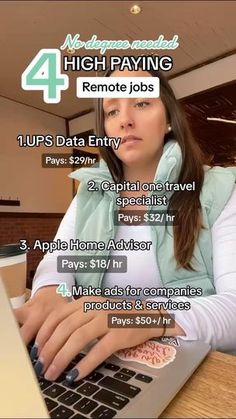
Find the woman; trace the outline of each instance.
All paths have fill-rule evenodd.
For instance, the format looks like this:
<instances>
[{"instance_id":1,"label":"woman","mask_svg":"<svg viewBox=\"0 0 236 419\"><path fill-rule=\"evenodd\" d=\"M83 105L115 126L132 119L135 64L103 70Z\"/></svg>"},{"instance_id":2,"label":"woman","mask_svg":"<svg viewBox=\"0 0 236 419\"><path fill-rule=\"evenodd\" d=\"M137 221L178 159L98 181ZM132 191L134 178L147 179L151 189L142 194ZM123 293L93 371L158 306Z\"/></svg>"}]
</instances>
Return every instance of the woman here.
<instances>
[{"instance_id":1,"label":"woman","mask_svg":"<svg viewBox=\"0 0 236 419\"><path fill-rule=\"evenodd\" d=\"M104 160L98 168L82 169L70 176L80 180L79 193L70 206L59 228L55 240L69 241L74 238L84 241L103 242L106 246L112 240L129 242L133 240L152 243L149 250L113 251L109 254L127 256L127 273L102 273L58 274L55 260L60 253L47 254L39 266L34 280L32 298L21 308L16 310L16 315L22 326L21 332L26 344L36 335L31 357L39 356L35 367L37 374L44 373L46 379L55 380L70 362L89 342L98 339L95 345L67 376L70 381L81 379L117 350L138 345L153 337L176 336L186 340L200 339L209 342L213 349L229 351L236 349L236 325L234 320L236 313L236 201L235 174L228 169L218 167L211 169L203 166L198 148L192 138L187 124L171 89L162 75L141 70L137 72L115 70L112 77L141 77L160 76L161 98L149 99L98 99L96 108L98 136L120 137L122 141L118 149L102 148L101 153ZM175 325L168 329L160 328L107 328L107 316L112 310L90 310L85 313L83 307L86 302L104 302L109 298L102 296L83 297L68 304L68 300L55 292L59 283L65 283L70 290L76 279L78 285L104 288L118 286L125 289L127 285L138 288L165 288L174 291L173 301L178 309L164 309L165 305L159 305L160 310L147 310L144 299L163 303L167 301L165 297L148 298L141 294L144 303L142 310L135 309L135 299L123 293L122 297L131 298L133 309L122 313L157 314L175 314ZM168 200L168 209L177 211L178 223L173 226L141 226L114 225L114 211L120 208L116 205L117 194L111 191L103 192L100 187L105 179L111 182L140 181L140 185L147 183L164 183L196 184L192 191L163 191ZM163 206L148 208L143 199L144 205L126 206L125 210L154 210L167 209ZM122 191L120 197L138 197L149 192L139 191ZM184 297L176 297L179 288L184 289L197 289L197 293ZM88 184L91 180L95 183L96 191L88 191ZM117 302L120 297L108 299ZM85 255L82 250L76 255ZM100 251L97 255L108 253Z\"/></svg>"}]
</instances>

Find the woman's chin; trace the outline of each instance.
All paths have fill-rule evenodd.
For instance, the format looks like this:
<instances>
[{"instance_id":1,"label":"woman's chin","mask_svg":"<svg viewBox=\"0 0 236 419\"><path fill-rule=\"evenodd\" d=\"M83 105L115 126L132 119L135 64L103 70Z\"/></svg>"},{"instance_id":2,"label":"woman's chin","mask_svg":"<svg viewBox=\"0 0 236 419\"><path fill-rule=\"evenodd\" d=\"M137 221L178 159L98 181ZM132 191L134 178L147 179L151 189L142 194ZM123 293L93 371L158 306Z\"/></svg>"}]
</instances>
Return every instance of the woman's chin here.
<instances>
[{"instance_id":1,"label":"woman's chin","mask_svg":"<svg viewBox=\"0 0 236 419\"><path fill-rule=\"evenodd\" d=\"M129 166L138 164L143 162L143 154L139 152L129 152L131 153L126 153L126 155L124 156L119 156L119 158L122 162L124 165Z\"/></svg>"}]
</instances>

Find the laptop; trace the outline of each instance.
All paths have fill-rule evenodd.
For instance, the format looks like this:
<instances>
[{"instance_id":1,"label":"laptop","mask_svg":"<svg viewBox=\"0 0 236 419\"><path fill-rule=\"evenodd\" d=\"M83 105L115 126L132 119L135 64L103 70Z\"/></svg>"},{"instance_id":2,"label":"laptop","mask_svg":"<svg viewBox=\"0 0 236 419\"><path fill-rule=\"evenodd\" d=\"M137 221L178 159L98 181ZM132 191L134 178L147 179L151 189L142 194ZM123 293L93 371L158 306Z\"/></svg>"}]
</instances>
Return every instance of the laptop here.
<instances>
[{"instance_id":1,"label":"laptop","mask_svg":"<svg viewBox=\"0 0 236 419\"><path fill-rule=\"evenodd\" d=\"M199 341L186 342L176 338L155 339L133 348L120 351L110 357L94 371L78 383L68 384L65 380L66 372L54 382L46 381L42 375L37 380L28 352L30 348L27 348L21 338L19 328L13 312L3 284L0 278L0 358L1 362L0 385L0 418L115 418L157 418L178 392L210 350L210 345ZM68 367L66 371L70 370L81 357L86 355L86 347Z\"/></svg>"}]
</instances>

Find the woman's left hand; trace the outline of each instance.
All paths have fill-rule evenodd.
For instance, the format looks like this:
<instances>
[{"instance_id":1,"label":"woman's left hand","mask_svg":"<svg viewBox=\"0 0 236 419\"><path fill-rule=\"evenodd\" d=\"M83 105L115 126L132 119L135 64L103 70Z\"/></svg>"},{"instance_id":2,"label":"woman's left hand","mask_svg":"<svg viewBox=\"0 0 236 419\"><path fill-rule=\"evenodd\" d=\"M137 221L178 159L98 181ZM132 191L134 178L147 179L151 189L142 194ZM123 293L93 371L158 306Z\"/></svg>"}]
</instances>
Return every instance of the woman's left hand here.
<instances>
[{"instance_id":1,"label":"woman's left hand","mask_svg":"<svg viewBox=\"0 0 236 419\"><path fill-rule=\"evenodd\" d=\"M51 312L41 327L37 335L35 340L38 350L38 360L35 366L37 374L45 373L45 378L49 380L55 380L61 374L76 355L95 339L99 339L86 355L73 369L73 373L68 377L76 380L85 377L112 354L118 350L138 345L154 337L162 334L163 329L158 327L154 328L147 327L141 328L108 328L108 314L117 314L118 311L104 310L92 310L85 313L83 309L85 301L106 301L108 298L100 297L81 297L81 298ZM133 308L133 310L119 311L119 314L134 314L138 315L151 314L149 310L138 310ZM117 299L113 300L109 299L109 301L120 301ZM158 311L154 314L159 314Z\"/></svg>"}]
</instances>

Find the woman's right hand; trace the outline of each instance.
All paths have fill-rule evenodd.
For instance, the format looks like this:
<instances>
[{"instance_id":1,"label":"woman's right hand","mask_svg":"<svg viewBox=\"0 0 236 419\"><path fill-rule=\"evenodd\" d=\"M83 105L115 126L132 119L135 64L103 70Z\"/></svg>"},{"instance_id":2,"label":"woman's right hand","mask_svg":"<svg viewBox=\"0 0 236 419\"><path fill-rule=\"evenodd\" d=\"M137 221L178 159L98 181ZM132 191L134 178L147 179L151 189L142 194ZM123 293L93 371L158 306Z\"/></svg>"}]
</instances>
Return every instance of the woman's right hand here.
<instances>
[{"instance_id":1,"label":"woman's right hand","mask_svg":"<svg viewBox=\"0 0 236 419\"><path fill-rule=\"evenodd\" d=\"M40 288L31 299L27 301L24 305L14 310L15 316L17 320L21 327L20 329L21 335L26 345L36 336L40 328L49 314L53 310L60 305L68 304L69 300L65 297L63 297L59 294L55 293L58 285L53 285Z\"/></svg>"}]
</instances>

